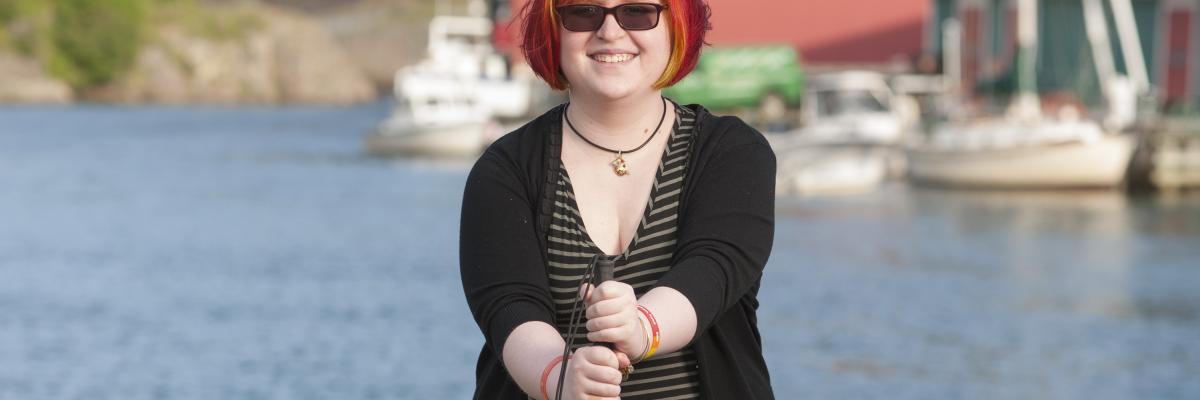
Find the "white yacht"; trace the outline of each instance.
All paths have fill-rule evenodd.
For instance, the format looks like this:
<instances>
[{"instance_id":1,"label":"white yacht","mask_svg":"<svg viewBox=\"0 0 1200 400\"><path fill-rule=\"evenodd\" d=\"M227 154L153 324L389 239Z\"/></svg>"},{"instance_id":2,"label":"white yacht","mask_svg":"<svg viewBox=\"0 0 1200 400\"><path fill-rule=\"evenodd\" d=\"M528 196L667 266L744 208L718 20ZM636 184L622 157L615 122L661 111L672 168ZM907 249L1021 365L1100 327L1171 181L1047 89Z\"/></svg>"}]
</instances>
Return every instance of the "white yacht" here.
<instances>
[{"instance_id":1,"label":"white yacht","mask_svg":"<svg viewBox=\"0 0 1200 400\"><path fill-rule=\"evenodd\" d=\"M1138 93L1148 89L1129 0L1112 0L1114 16L1131 76L1120 75L1115 70L1101 0L1083 0L1084 19L1101 89L1108 106L1101 121L1083 117L1084 111L1068 104L1046 116L1036 91L1037 0L1019 0L1017 4L1018 80L1020 89L1003 116L953 119L936 128L930 136L909 146L907 161L910 176L914 181L952 186L1014 188L1114 187L1122 184L1137 141L1125 130L1134 124ZM960 36L956 24L949 24L946 30L946 64L949 71L956 71ZM957 83L957 77L951 72L950 80Z\"/></svg>"},{"instance_id":2,"label":"white yacht","mask_svg":"<svg viewBox=\"0 0 1200 400\"><path fill-rule=\"evenodd\" d=\"M394 80L394 94L398 102L391 117L379 125L376 132L365 139L368 152L379 155L414 155L444 157L476 157L486 145L504 133L498 119L523 117L530 112L533 101L534 80L530 71L510 68L509 63L495 51L490 42L493 24L487 17L437 16L432 19L429 30L428 58L417 64L397 71Z\"/></svg>"},{"instance_id":3,"label":"white yacht","mask_svg":"<svg viewBox=\"0 0 1200 400\"><path fill-rule=\"evenodd\" d=\"M871 190L888 177L890 168L902 154L895 150L904 133L904 113L882 74L869 71L844 71L813 76L808 84L801 111L804 126L791 132L767 135L778 158L777 193L807 195L852 194Z\"/></svg>"}]
</instances>

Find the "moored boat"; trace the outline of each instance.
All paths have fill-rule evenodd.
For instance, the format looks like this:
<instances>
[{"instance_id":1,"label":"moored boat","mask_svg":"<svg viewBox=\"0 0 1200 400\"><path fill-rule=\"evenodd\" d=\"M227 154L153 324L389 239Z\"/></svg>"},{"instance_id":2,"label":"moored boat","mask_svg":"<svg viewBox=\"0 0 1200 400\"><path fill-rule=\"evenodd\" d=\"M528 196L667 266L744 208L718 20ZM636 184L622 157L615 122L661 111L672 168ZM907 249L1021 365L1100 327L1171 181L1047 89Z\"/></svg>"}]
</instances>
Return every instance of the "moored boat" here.
<instances>
[{"instance_id":1,"label":"moored boat","mask_svg":"<svg viewBox=\"0 0 1200 400\"><path fill-rule=\"evenodd\" d=\"M418 64L397 70L394 80L394 95L398 101L390 117L378 125L376 131L365 139L365 146L369 154L387 156L392 155L467 158L477 156L486 145L503 134L500 121L520 120L528 115L535 100L532 72L514 68L490 45L490 36L494 26L487 17L437 16L429 23L429 57Z\"/></svg>"},{"instance_id":2,"label":"moored boat","mask_svg":"<svg viewBox=\"0 0 1200 400\"><path fill-rule=\"evenodd\" d=\"M1133 136L1105 134L1098 125L1089 121L1041 121L1027 123L999 120L968 126L954 126L951 132L943 131L935 134L934 139L909 149L907 160L910 178L918 183L981 188L1063 188L1114 187L1122 184L1135 144Z\"/></svg>"},{"instance_id":3,"label":"moored boat","mask_svg":"<svg viewBox=\"0 0 1200 400\"><path fill-rule=\"evenodd\" d=\"M1184 119L1177 119L1169 118L1163 122L1162 126L1153 138L1153 155L1151 159L1150 174L1150 179L1153 184L1160 189L1173 190L1200 187L1200 118Z\"/></svg>"},{"instance_id":4,"label":"moored boat","mask_svg":"<svg viewBox=\"0 0 1200 400\"><path fill-rule=\"evenodd\" d=\"M1082 0L1083 19L1092 56L1092 61L1106 108L1102 113L1092 113L1068 102L1049 107L1044 106L1037 87L1037 58L1039 43L1038 0L1021 0L1016 3L1017 51L1010 69L1016 88L1003 115L955 117L939 125L930 136L909 144L907 160L910 178L916 182L975 188L1060 188L1115 187L1123 184L1138 141L1127 130L1136 123L1137 98L1149 88L1144 75L1136 72L1144 70L1133 17L1127 0L1114 0L1111 8L1121 43L1129 45L1123 53L1127 71L1120 74L1114 66L1104 7L1099 0ZM950 71L961 70L958 57L961 35L956 22L946 26L944 42L948 43L945 63ZM949 79L956 84L961 80L952 72Z\"/></svg>"}]
</instances>

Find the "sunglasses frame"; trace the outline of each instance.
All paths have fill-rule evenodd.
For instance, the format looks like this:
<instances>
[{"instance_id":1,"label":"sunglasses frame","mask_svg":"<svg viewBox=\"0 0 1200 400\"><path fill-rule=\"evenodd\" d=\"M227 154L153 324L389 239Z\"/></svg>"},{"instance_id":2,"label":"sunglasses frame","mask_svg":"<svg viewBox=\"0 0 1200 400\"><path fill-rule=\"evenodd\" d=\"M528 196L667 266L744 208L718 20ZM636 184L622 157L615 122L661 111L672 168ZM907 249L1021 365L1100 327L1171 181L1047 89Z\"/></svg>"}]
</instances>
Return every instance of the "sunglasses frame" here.
<instances>
[{"instance_id":1,"label":"sunglasses frame","mask_svg":"<svg viewBox=\"0 0 1200 400\"><path fill-rule=\"evenodd\" d=\"M629 31L638 31L651 30L657 27L661 22L661 15L663 11L668 9L668 5L653 3L627 3L611 7L605 7L593 4L574 4L555 7L560 24L565 29L572 32L594 32L599 30L607 19L608 15L613 15L615 20L622 29ZM587 30L575 30L568 28L563 17L563 9L578 8L580 7L593 7L600 10L602 15L600 19L600 23L593 29ZM655 23L651 26L646 28L634 29L626 27L617 13L617 9L628 6L650 6L656 8Z\"/></svg>"}]
</instances>

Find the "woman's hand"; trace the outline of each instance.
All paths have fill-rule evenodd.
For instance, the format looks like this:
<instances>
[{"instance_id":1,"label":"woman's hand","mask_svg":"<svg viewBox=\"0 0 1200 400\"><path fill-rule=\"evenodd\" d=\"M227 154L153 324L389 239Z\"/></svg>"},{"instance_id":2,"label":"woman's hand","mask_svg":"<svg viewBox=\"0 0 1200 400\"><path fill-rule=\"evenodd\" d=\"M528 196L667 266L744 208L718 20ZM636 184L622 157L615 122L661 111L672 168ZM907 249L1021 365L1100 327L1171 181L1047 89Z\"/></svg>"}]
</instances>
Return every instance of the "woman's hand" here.
<instances>
[{"instance_id":1,"label":"woman's hand","mask_svg":"<svg viewBox=\"0 0 1200 400\"><path fill-rule=\"evenodd\" d=\"M577 349L568 362L562 400L586 399L619 400L620 390L621 374L618 369L618 362L616 354L610 349L600 346L588 346Z\"/></svg>"},{"instance_id":2,"label":"woman's hand","mask_svg":"<svg viewBox=\"0 0 1200 400\"><path fill-rule=\"evenodd\" d=\"M590 290L586 299L587 307L586 311L588 336L589 341L613 343L619 356L625 356L620 363L622 367L628 365L630 357L636 357L644 353L646 344L646 335L637 310L637 299L631 286L617 281L607 281L594 288L588 287Z\"/></svg>"}]
</instances>

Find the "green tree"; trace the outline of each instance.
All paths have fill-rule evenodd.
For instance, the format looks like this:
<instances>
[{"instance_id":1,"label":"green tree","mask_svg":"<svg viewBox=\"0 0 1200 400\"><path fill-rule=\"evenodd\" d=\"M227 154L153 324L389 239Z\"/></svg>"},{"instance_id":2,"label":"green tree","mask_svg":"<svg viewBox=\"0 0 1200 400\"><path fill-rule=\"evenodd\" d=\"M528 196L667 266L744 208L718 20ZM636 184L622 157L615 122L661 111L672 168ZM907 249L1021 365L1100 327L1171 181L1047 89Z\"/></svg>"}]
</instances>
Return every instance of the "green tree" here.
<instances>
[{"instance_id":1,"label":"green tree","mask_svg":"<svg viewBox=\"0 0 1200 400\"><path fill-rule=\"evenodd\" d=\"M147 23L147 0L54 0L54 11L52 37L55 49L51 55L49 62L51 71L75 87L84 87L98 85L111 81L130 68L137 57L143 31Z\"/></svg>"}]
</instances>

